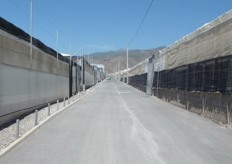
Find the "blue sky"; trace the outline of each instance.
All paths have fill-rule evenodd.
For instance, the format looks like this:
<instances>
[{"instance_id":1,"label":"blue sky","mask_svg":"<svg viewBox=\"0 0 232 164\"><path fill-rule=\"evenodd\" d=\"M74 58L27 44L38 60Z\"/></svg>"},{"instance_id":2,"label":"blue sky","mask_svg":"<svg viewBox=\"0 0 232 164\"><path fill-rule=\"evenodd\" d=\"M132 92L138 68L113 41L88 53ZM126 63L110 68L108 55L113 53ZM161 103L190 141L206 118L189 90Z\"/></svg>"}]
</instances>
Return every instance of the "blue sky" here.
<instances>
[{"instance_id":1,"label":"blue sky","mask_svg":"<svg viewBox=\"0 0 232 164\"><path fill-rule=\"evenodd\" d=\"M47 45L57 50L56 41L56 32L58 28L59 34L59 43L58 48L59 52L68 53L73 53L81 47L85 46L85 53L87 53L116 50L125 48L137 29L151 1L152 0L33 0L33 36L39 39ZM155 0L147 16L141 29L136 37L129 47L129 49L149 49L161 46L167 46L186 35L192 32L206 23L211 21L226 12L232 8L232 0ZM30 0L0 0L0 16L14 24L29 33L30 25Z\"/></svg>"}]
</instances>

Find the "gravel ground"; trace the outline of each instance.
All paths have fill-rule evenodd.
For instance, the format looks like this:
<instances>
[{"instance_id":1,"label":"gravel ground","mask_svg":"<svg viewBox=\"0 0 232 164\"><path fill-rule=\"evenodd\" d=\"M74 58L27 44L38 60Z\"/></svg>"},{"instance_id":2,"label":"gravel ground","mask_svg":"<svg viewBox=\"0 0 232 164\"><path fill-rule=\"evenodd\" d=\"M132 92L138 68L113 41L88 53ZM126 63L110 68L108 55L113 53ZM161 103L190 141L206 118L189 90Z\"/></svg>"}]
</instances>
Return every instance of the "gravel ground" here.
<instances>
[{"instance_id":1,"label":"gravel ground","mask_svg":"<svg viewBox=\"0 0 232 164\"><path fill-rule=\"evenodd\" d=\"M5 128L0 131L0 152L16 140L16 124L13 124ZM22 119L20 120L19 137L23 136L26 133L30 130L35 126L35 113L33 113L31 114L26 116ZM48 117L48 107L47 107L40 109L38 112L38 124L44 120ZM51 115L57 112L57 104L54 104L50 106L50 115ZM85 93L81 92L80 94L75 96L75 100L79 98L84 96ZM64 106L64 105L63 101L59 103L59 110L63 108ZM70 103L73 103L73 97L70 98ZM68 100L66 100L65 103L66 107L68 104Z\"/></svg>"}]
</instances>

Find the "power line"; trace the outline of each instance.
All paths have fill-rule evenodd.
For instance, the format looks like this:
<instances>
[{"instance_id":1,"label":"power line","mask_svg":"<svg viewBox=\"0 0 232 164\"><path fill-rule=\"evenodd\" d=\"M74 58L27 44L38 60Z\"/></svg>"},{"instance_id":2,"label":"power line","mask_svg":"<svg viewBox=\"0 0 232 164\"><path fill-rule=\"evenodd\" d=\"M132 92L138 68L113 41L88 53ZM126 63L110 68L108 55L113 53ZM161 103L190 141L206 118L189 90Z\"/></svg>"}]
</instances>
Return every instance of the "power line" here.
<instances>
[{"instance_id":1,"label":"power line","mask_svg":"<svg viewBox=\"0 0 232 164\"><path fill-rule=\"evenodd\" d=\"M34 17L33 18L33 22L37 25L39 25L35 27L38 27L48 34L47 36L48 36L51 38L49 39L56 38L56 35L47 28L42 24L40 22L38 18L37 20L37 17L40 18L42 17L44 21L45 19L51 27L54 28L54 32L56 28L57 30L57 28L54 22L52 22L40 8L34 3L33 4L33 8L35 5L35 8L40 12L36 13L39 15ZM20 10L22 10L20 11L26 15L26 16L30 17L30 14L24 9L14 0L10 0L10 2ZM60 44L63 48L68 49L70 48L64 43L69 43L65 40L60 40ZM41 40L42 42L46 42L45 40Z\"/></svg>"},{"instance_id":2,"label":"power line","mask_svg":"<svg viewBox=\"0 0 232 164\"><path fill-rule=\"evenodd\" d=\"M10 0L11 3L20 10L27 16L30 17L30 14L28 13L19 5L13 0Z\"/></svg>"},{"instance_id":3,"label":"power line","mask_svg":"<svg viewBox=\"0 0 232 164\"><path fill-rule=\"evenodd\" d=\"M52 29L53 27L55 31L57 28L57 24L56 24L52 21L48 18L50 17L46 17L48 16L43 12L45 10L43 10L38 6L37 5L35 2L33 5L39 12L38 12L42 17L43 21L45 18L46 20L52 27Z\"/></svg>"},{"instance_id":4,"label":"power line","mask_svg":"<svg viewBox=\"0 0 232 164\"><path fill-rule=\"evenodd\" d=\"M36 19L36 21L35 21L41 28L42 29L46 32L53 38L57 38L57 34L52 33L55 31L57 31L58 27L58 25L52 21L51 20L35 2L33 5L33 7L34 5L37 10L38 11L40 11L36 14L38 14L38 18L42 19L40 18L44 19L43 20L48 22L48 26L49 24L50 26L51 27L55 30L52 32L48 31L44 26L40 24L38 20L40 19ZM60 38L59 44L66 49L69 49L69 47L67 46L68 45L63 43L68 43L66 40L63 42L63 38L62 41Z\"/></svg>"},{"instance_id":5,"label":"power line","mask_svg":"<svg viewBox=\"0 0 232 164\"><path fill-rule=\"evenodd\" d=\"M141 28L146 17L152 5L154 0L151 0L151 1L147 10L142 20L135 33L131 39L128 43L127 46L129 46L133 41Z\"/></svg>"}]
</instances>

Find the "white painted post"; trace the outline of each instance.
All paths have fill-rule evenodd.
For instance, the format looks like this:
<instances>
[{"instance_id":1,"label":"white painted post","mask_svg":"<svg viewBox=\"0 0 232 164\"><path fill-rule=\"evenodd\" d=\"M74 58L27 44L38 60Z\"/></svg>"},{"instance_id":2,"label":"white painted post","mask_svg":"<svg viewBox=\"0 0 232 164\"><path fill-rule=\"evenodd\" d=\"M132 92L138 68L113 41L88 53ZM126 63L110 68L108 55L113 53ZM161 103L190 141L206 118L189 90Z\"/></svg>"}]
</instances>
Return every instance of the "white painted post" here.
<instances>
[{"instance_id":1,"label":"white painted post","mask_svg":"<svg viewBox=\"0 0 232 164\"><path fill-rule=\"evenodd\" d=\"M64 96L63 101L63 107L65 107L65 101L66 101Z\"/></svg>"},{"instance_id":2,"label":"white painted post","mask_svg":"<svg viewBox=\"0 0 232 164\"><path fill-rule=\"evenodd\" d=\"M74 101L74 97L75 95L73 93L73 103Z\"/></svg>"}]
</instances>

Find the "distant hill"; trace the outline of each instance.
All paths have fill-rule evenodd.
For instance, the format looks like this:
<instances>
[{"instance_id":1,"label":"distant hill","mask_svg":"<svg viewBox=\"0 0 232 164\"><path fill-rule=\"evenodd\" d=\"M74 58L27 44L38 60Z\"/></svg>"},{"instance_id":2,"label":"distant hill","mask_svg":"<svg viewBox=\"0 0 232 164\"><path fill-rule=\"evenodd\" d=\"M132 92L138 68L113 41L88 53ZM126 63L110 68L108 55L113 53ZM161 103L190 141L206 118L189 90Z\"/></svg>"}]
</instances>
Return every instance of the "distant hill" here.
<instances>
[{"instance_id":1,"label":"distant hill","mask_svg":"<svg viewBox=\"0 0 232 164\"><path fill-rule=\"evenodd\" d=\"M94 53L89 55L91 59L93 59L95 64L101 64L105 65L105 69L107 73L110 73L115 72L119 70L122 70L126 69L126 50L117 50L119 51L100 52ZM132 67L142 61L156 53L158 51L164 48L164 46L153 49L147 50L129 50L129 67Z\"/></svg>"}]
</instances>

